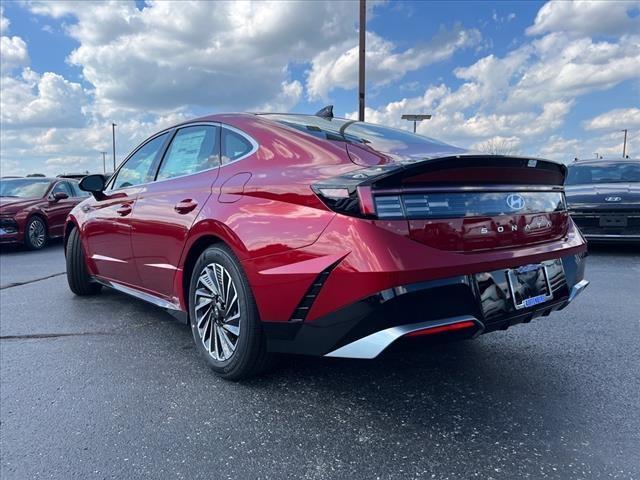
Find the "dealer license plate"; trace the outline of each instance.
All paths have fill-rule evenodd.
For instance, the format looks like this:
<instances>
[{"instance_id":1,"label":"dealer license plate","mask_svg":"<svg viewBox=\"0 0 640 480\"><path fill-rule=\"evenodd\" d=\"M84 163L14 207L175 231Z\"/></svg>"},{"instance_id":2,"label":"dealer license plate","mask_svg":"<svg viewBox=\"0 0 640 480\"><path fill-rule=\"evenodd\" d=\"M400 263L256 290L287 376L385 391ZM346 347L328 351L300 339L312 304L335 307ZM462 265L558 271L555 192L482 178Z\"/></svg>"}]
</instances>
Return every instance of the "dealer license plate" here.
<instances>
[{"instance_id":1,"label":"dealer license plate","mask_svg":"<svg viewBox=\"0 0 640 480\"><path fill-rule=\"evenodd\" d=\"M532 264L513 269L507 270L507 276L512 299L516 309L529 308L551 300L553 295L549 278L548 273L544 264Z\"/></svg>"}]
</instances>

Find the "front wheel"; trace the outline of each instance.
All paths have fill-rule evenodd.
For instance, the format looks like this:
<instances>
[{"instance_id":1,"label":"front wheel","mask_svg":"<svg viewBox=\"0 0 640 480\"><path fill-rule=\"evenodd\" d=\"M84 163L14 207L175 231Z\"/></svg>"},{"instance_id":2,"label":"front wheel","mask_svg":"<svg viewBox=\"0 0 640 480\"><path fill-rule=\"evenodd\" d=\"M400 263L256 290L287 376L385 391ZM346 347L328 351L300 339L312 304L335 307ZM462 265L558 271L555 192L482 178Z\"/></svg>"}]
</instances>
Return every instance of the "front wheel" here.
<instances>
[{"instance_id":1,"label":"front wheel","mask_svg":"<svg viewBox=\"0 0 640 480\"><path fill-rule=\"evenodd\" d=\"M47 241L47 228L43 219L38 216L33 216L26 222L25 235L25 246L30 250L38 250L44 247Z\"/></svg>"},{"instance_id":2,"label":"front wheel","mask_svg":"<svg viewBox=\"0 0 640 480\"><path fill-rule=\"evenodd\" d=\"M233 252L225 246L214 245L203 252L195 264L191 277L189 297L189 305L192 333L198 350L217 374L229 380L239 380L261 373L270 364L270 356L267 352L258 312L249 284Z\"/></svg>"}]
</instances>

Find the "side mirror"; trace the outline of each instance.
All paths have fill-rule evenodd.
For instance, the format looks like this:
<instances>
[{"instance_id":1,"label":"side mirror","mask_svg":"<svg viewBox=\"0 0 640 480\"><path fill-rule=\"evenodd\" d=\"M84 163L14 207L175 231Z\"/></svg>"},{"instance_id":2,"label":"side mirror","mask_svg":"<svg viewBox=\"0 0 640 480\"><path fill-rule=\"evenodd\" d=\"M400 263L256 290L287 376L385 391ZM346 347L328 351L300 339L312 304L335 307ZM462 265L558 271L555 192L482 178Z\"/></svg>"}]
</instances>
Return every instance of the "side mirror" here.
<instances>
[{"instance_id":1,"label":"side mirror","mask_svg":"<svg viewBox=\"0 0 640 480\"><path fill-rule=\"evenodd\" d=\"M53 201L55 202L69 198L69 196L67 193L63 192L57 192L53 194Z\"/></svg>"},{"instance_id":2,"label":"side mirror","mask_svg":"<svg viewBox=\"0 0 640 480\"><path fill-rule=\"evenodd\" d=\"M106 180L104 176L99 174L94 174L83 177L79 184L79 188L84 191L92 193L95 198L99 200L104 198L103 192L105 188L106 184Z\"/></svg>"}]
</instances>

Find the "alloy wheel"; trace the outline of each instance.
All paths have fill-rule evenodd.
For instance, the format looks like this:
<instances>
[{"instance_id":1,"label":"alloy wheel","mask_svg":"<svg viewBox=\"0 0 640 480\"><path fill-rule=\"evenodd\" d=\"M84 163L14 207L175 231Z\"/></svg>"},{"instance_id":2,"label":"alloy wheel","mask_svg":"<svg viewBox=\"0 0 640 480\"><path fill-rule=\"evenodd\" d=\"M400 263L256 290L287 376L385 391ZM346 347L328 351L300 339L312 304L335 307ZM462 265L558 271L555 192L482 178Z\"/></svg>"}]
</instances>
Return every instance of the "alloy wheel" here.
<instances>
[{"instance_id":1,"label":"alloy wheel","mask_svg":"<svg viewBox=\"0 0 640 480\"><path fill-rule=\"evenodd\" d=\"M44 225L42 221L37 218L30 223L28 233L30 242L32 246L36 248L40 248L44 245L46 236L46 230Z\"/></svg>"},{"instance_id":2,"label":"alloy wheel","mask_svg":"<svg viewBox=\"0 0 640 480\"><path fill-rule=\"evenodd\" d=\"M194 297L196 327L201 341L211 357L218 361L226 361L232 357L236 349L240 334L240 321L241 313L237 290L234 282L229 272L221 265L217 263L212 263L205 266L200 273L196 287Z\"/></svg>"}]
</instances>

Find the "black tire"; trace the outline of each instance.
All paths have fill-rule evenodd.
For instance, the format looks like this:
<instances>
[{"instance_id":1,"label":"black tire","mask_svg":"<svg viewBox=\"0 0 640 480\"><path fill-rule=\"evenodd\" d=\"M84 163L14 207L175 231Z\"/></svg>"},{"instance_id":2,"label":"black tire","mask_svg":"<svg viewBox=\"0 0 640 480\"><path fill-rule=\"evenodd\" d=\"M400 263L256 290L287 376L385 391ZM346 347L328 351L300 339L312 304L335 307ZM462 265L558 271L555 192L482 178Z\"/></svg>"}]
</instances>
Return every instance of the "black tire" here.
<instances>
[{"instance_id":1,"label":"black tire","mask_svg":"<svg viewBox=\"0 0 640 480\"><path fill-rule=\"evenodd\" d=\"M241 380L260 374L270 366L272 357L267 351L265 338L262 329L259 315L252 292L245 275L238 261L232 251L224 245L215 245L210 247L201 254L192 270L189 293L189 309L192 333L197 349L206 360L210 367L220 376L229 380ZM209 347L205 346L207 329L201 335L198 325L198 317L196 313L196 292L199 284L202 291L202 283L198 283L204 268L216 264L225 268L225 275L231 276L232 286L237 292L238 322L239 336L231 335L226 330L219 334L227 337L236 339L235 349L229 358L221 360L213 357L212 349L218 350L218 344L213 342L215 317L212 309L209 314L211 324L209 331ZM200 313L200 318L206 319L207 313ZM232 305L227 305L221 312L230 309ZM200 326L206 325L208 321L202 320ZM219 335L215 340L224 343ZM216 300L212 300L211 305L216 304ZM219 321L225 323L224 319Z\"/></svg>"},{"instance_id":2,"label":"black tire","mask_svg":"<svg viewBox=\"0 0 640 480\"><path fill-rule=\"evenodd\" d=\"M86 261L82 247L81 242L77 228L73 228L69 235L66 248L66 261L68 285L73 293L79 296L95 295L101 291L101 285L93 281L87 270Z\"/></svg>"},{"instance_id":3,"label":"black tire","mask_svg":"<svg viewBox=\"0 0 640 480\"><path fill-rule=\"evenodd\" d=\"M27 249L32 250L37 250L41 249L46 245L48 238L47 226L44 220L40 216L34 215L27 220L24 236L24 244Z\"/></svg>"}]
</instances>

